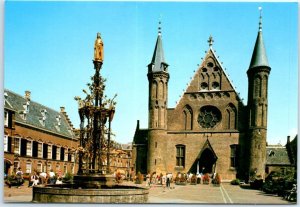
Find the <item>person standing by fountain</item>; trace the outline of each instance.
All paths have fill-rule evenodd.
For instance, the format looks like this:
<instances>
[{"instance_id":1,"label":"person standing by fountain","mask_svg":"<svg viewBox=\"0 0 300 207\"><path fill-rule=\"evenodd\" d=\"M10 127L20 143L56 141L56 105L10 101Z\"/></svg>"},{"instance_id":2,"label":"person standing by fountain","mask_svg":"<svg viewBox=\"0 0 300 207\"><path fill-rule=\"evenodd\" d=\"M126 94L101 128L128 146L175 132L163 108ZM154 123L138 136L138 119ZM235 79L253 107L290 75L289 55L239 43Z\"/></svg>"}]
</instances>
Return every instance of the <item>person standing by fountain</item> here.
<instances>
[{"instance_id":1,"label":"person standing by fountain","mask_svg":"<svg viewBox=\"0 0 300 207\"><path fill-rule=\"evenodd\" d=\"M47 184L46 180L47 178L47 173L45 172L41 172L39 176L40 176L40 180L41 182L39 183L43 184Z\"/></svg>"},{"instance_id":2,"label":"person standing by fountain","mask_svg":"<svg viewBox=\"0 0 300 207\"><path fill-rule=\"evenodd\" d=\"M146 187L150 187L151 182L150 181L150 174L149 172L146 176Z\"/></svg>"},{"instance_id":3,"label":"person standing by fountain","mask_svg":"<svg viewBox=\"0 0 300 207\"><path fill-rule=\"evenodd\" d=\"M32 186L31 187L35 185L38 185L39 183L39 177L36 172L35 170L33 174L31 177Z\"/></svg>"},{"instance_id":4,"label":"person standing by fountain","mask_svg":"<svg viewBox=\"0 0 300 207\"><path fill-rule=\"evenodd\" d=\"M55 184L55 174L52 169L51 169L49 173L49 176L50 184Z\"/></svg>"},{"instance_id":5,"label":"person standing by fountain","mask_svg":"<svg viewBox=\"0 0 300 207\"><path fill-rule=\"evenodd\" d=\"M17 184L17 188L21 188L20 187L23 183L23 173L21 169L21 167L19 167L17 172L16 173Z\"/></svg>"}]
</instances>

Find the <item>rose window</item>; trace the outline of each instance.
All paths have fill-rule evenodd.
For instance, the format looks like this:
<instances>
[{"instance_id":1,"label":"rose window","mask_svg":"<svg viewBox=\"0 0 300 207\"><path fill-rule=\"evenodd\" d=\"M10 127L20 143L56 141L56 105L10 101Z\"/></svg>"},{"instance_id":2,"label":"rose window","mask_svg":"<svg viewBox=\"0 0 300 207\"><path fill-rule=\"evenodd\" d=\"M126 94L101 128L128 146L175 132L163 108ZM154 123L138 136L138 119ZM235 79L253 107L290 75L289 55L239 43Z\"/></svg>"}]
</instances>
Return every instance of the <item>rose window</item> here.
<instances>
[{"instance_id":1,"label":"rose window","mask_svg":"<svg viewBox=\"0 0 300 207\"><path fill-rule=\"evenodd\" d=\"M198 117L198 123L199 123L201 127L206 128L212 128L218 124L221 120L221 113L216 107L212 106L205 106L200 109L200 113Z\"/></svg>"}]
</instances>

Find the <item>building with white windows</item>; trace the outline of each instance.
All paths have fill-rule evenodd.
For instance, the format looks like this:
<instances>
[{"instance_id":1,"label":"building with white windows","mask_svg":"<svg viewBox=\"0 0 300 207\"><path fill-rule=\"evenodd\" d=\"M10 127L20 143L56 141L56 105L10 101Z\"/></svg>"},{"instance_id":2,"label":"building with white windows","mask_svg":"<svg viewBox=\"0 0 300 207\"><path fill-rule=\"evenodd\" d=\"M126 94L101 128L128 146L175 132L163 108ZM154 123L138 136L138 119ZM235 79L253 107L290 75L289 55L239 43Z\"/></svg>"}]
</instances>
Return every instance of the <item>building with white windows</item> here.
<instances>
[{"instance_id":1,"label":"building with white windows","mask_svg":"<svg viewBox=\"0 0 300 207\"><path fill-rule=\"evenodd\" d=\"M46 172L51 169L55 172L60 172L63 174L67 172L75 173L77 172L76 157L75 151L79 144L76 132L66 112L64 107L61 107L59 112L31 100L30 91L26 91L24 96L19 95L11 91L5 89L4 92L4 173L9 175L14 173L19 166L25 174L29 174L36 170L39 172Z\"/></svg>"}]
</instances>

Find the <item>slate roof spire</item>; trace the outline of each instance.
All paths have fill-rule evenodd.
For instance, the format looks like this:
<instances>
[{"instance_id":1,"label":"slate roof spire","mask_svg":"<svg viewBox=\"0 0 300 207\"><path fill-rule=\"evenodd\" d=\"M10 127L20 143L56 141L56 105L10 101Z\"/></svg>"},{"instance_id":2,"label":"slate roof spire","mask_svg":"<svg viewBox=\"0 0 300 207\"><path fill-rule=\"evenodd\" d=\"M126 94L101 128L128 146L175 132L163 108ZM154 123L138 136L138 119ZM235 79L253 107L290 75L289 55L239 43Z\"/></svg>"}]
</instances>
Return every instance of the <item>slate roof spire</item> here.
<instances>
[{"instance_id":1,"label":"slate roof spire","mask_svg":"<svg viewBox=\"0 0 300 207\"><path fill-rule=\"evenodd\" d=\"M163 47L162 43L161 26L161 21L159 21L158 34L158 35L154 51L153 56L151 62L148 66L149 72L158 72L162 71L167 72L167 69L168 65L165 60Z\"/></svg>"},{"instance_id":2,"label":"slate roof spire","mask_svg":"<svg viewBox=\"0 0 300 207\"><path fill-rule=\"evenodd\" d=\"M262 32L262 9L263 8L259 7L260 12L259 29L255 45L252 56L250 64L249 69L262 66L270 67L268 61L264 44Z\"/></svg>"}]
</instances>

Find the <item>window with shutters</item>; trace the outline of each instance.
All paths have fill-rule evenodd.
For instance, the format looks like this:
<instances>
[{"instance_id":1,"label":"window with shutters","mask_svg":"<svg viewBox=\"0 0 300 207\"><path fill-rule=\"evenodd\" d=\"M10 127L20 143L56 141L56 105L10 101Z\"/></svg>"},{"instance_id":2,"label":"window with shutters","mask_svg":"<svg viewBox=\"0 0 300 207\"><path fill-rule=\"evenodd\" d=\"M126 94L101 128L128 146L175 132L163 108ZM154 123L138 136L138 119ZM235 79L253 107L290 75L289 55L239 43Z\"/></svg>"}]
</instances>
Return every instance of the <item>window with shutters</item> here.
<instances>
[{"instance_id":1,"label":"window with shutters","mask_svg":"<svg viewBox=\"0 0 300 207\"><path fill-rule=\"evenodd\" d=\"M7 111L4 111L4 126L7 127L8 127L9 120L9 116L7 115L9 115Z\"/></svg>"},{"instance_id":2,"label":"window with shutters","mask_svg":"<svg viewBox=\"0 0 300 207\"><path fill-rule=\"evenodd\" d=\"M14 153L16 154L20 154L20 143L21 139L16 137L14 139Z\"/></svg>"},{"instance_id":3,"label":"window with shutters","mask_svg":"<svg viewBox=\"0 0 300 207\"><path fill-rule=\"evenodd\" d=\"M65 154L64 152L65 157L64 155L64 161L68 161L68 149L65 149Z\"/></svg>"},{"instance_id":4,"label":"window with shutters","mask_svg":"<svg viewBox=\"0 0 300 207\"><path fill-rule=\"evenodd\" d=\"M176 166L180 167L184 167L185 165L185 146L183 145L176 145Z\"/></svg>"},{"instance_id":5,"label":"window with shutters","mask_svg":"<svg viewBox=\"0 0 300 207\"><path fill-rule=\"evenodd\" d=\"M230 145L231 150L230 163L230 167L232 168L236 168L238 164L238 145L236 144L232 144L234 145Z\"/></svg>"},{"instance_id":6,"label":"window with shutters","mask_svg":"<svg viewBox=\"0 0 300 207\"><path fill-rule=\"evenodd\" d=\"M28 156L32 156L32 141L28 140L27 139L26 148L26 155Z\"/></svg>"},{"instance_id":7,"label":"window with shutters","mask_svg":"<svg viewBox=\"0 0 300 207\"><path fill-rule=\"evenodd\" d=\"M60 158L61 148L59 147L57 147L56 152L56 160L60 160Z\"/></svg>"},{"instance_id":8,"label":"window with shutters","mask_svg":"<svg viewBox=\"0 0 300 207\"><path fill-rule=\"evenodd\" d=\"M4 135L4 152L8 152L8 136L6 135Z\"/></svg>"},{"instance_id":9,"label":"window with shutters","mask_svg":"<svg viewBox=\"0 0 300 207\"><path fill-rule=\"evenodd\" d=\"M48 150L47 154L48 152L47 157L48 159L52 159L52 145L48 145Z\"/></svg>"},{"instance_id":10,"label":"window with shutters","mask_svg":"<svg viewBox=\"0 0 300 207\"><path fill-rule=\"evenodd\" d=\"M38 157L41 158L43 157L43 144L42 143L38 143Z\"/></svg>"}]
</instances>

